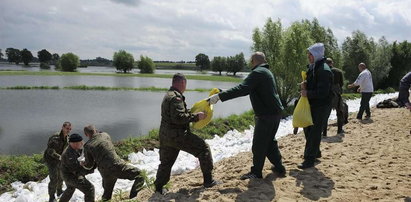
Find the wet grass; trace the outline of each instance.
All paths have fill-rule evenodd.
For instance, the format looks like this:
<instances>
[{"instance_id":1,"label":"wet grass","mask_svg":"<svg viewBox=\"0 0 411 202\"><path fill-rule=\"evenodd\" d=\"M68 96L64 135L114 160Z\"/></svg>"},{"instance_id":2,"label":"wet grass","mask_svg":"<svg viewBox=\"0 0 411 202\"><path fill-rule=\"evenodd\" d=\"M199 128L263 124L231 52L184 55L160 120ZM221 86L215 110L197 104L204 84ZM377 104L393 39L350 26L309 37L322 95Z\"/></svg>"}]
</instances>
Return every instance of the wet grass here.
<instances>
[{"instance_id":1,"label":"wet grass","mask_svg":"<svg viewBox=\"0 0 411 202\"><path fill-rule=\"evenodd\" d=\"M160 92L164 92L168 90L168 88L148 87L132 88L134 87L115 87L97 86L93 86L80 85L76 86L69 86L65 87L53 86L16 86L4 87L0 87L0 90L62 90L66 89L73 90L88 90L107 91L149 91ZM199 88L195 88L197 89L186 89L186 91L207 92L211 91L211 89Z\"/></svg>"}]
</instances>

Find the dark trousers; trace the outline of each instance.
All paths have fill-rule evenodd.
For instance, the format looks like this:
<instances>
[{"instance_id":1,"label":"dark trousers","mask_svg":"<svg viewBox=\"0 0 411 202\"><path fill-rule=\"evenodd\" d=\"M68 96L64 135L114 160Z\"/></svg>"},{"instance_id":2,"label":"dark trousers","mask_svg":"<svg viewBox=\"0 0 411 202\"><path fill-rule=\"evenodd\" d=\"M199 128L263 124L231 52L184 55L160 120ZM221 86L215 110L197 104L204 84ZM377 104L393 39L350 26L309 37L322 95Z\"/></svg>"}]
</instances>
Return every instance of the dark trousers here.
<instances>
[{"instance_id":1,"label":"dark trousers","mask_svg":"<svg viewBox=\"0 0 411 202\"><path fill-rule=\"evenodd\" d=\"M251 168L251 172L259 176L262 176L262 171L264 164L266 156L274 166L279 169L284 169L282 162L282 157L278 147L277 141L275 140L275 136L277 132L280 123L281 115L274 115L272 116L255 116L255 126L252 146L253 160L253 165Z\"/></svg>"},{"instance_id":2,"label":"dark trousers","mask_svg":"<svg viewBox=\"0 0 411 202\"><path fill-rule=\"evenodd\" d=\"M46 163L49 173L50 183L49 181L48 187L48 191L50 198L55 198L56 189L59 194L63 193L62 192L62 186L63 180L61 176L60 167L60 163L54 164L50 164Z\"/></svg>"},{"instance_id":3,"label":"dark trousers","mask_svg":"<svg viewBox=\"0 0 411 202\"><path fill-rule=\"evenodd\" d=\"M327 105L318 107L311 107L311 113L313 121L313 125L308 127L304 128L304 131L306 139L306 143L304 153L304 158L306 162L312 163L314 162L316 157L320 154L320 150L321 134L323 130L325 124L327 123L330 111L331 111L331 102Z\"/></svg>"},{"instance_id":4,"label":"dark trousers","mask_svg":"<svg viewBox=\"0 0 411 202\"><path fill-rule=\"evenodd\" d=\"M177 158L180 150L184 151L193 155L198 158L200 163L200 167L204 177L204 180L208 180L211 181L211 176L213 168L213 161L210 149L207 143L202 139L196 135L187 130L184 132L175 132L179 129L164 129L168 132L160 132L160 164L156 175L156 179L154 183L156 187L160 188L167 184L170 179L171 169Z\"/></svg>"},{"instance_id":5,"label":"dark trousers","mask_svg":"<svg viewBox=\"0 0 411 202\"><path fill-rule=\"evenodd\" d=\"M410 97L409 90L409 85L407 89L407 86L400 86L398 100L398 102L401 107L405 106L406 103L409 103L409 95Z\"/></svg>"},{"instance_id":6,"label":"dark trousers","mask_svg":"<svg viewBox=\"0 0 411 202\"><path fill-rule=\"evenodd\" d=\"M372 96L372 92L366 93L361 93L361 103L359 111L357 115L357 119L362 119L362 117L365 110L366 116L370 117L371 115L370 109L369 102Z\"/></svg>"},{"instance_id":7,"label":"dark trousers","mask_svg":"<svg viewBox=\"0 0 411 202\"><path fill-rule=\"evenodd\" d=\"M332 109L334 109L336 110L337 122L338 130L339 132L342 131L342 127L347 123L348 123L348 106L342 98L341 95L338 95L334 97L332 103ZM323 131L323 136L327 136L327 134L328 120L325 124ZM331 109L330 112L331 114Z\"/></svg>"},{"instance_id":8,"label":"dark trousers","mask_svg":"<svg viewBox=\"0 0 411 202\"><path fill-rule=\"evenodd\" d=\"M68 202L71 198L76 188L80 190L80 191L84 193L84 201L87 202L94 202L95 200L95 190L93 184L87 180L84 176L74 179L65 179L65 182L67 187L64 192L59 201L62 202Z\"/></svg>"},{"instance_id":9,"label":"dark trousers","mask_svg":"<svg viewBox=\"0 0 411 202\"><path fill-rule=\"evenodd\" d=\"M102 183L104 190L104 192L102 196L102 200L110 200L112 197L112 193L117 179L122 179L135 180L139 184L139 188L137 189L141 189L144 184L144 179L141 175L141 171L138 168L128 164L125 162L121 162L105 167L98 167L98 171L99 170L102 177Z\"/></svg>"}]
</instances>

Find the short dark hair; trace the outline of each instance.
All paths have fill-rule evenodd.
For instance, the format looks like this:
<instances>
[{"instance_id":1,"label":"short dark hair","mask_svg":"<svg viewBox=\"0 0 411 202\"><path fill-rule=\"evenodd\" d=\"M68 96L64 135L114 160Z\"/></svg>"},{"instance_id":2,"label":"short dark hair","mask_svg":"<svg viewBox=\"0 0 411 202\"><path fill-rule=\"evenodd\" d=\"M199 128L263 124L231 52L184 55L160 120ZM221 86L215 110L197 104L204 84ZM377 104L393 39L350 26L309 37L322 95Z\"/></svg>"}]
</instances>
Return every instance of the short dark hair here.
<instances>
[{"instance_id":1,"label":"short dark hair","mask_svg":"<svg viewBox=\"0 0 411 202\"><path fill-rule=\"evenodd\" d=\"M96 131L96 129L94 125L88 125L84 127L84 132L89 135L93 135Z\"/></svg>"},{"instance_id":2,"label":"short dark hair","mask_svg":"<svg viewBox=\"0 0 411 202\"><path fill-rule=\"evenodd\" d=\"M181 73L177 73L173 75L172 83L173 82L174 83L179 81L186 80L186 77Z\"/></svg>"},{"instance_id":3,"label":"short dark hair","mask_svg":"<svg viewBox=\"0 0 411 202\"><path fill-rule=\"evenodd\" d=\"M327 58L326 61L327 64L330 65L328 64L333 64L333 60L331 58Z\"/></svg>"},{"instance_id":4,"label":"short dark hair","mask_svg":"<svg viewBox=\"0 0 411 202\"><path fill-rule=\"evenodd\" d=\"M64 127L69 126L71 126L71 123L67 121L65 122L64 122L62 126Z\"/></svg>"}]
</instances>

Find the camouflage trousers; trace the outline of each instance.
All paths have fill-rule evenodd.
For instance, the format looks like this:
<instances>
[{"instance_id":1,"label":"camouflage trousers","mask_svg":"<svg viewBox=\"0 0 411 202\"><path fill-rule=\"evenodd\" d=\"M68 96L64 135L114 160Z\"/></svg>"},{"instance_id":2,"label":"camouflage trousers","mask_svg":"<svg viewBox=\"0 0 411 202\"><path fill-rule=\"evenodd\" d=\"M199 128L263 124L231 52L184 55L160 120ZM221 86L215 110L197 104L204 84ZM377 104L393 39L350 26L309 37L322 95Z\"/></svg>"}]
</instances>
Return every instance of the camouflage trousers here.
<instances>
[{"instance_id":1,"label":"camouflage trousers","mask_svg":"<svg viewBox=\"0 0 411 202\"><path fill-rule=\"evenodd\" d=\"M75 189L79 189L80 191L84 193L84 201L87 202L94 202L95 200L95 190L93 184L87 180L84 176L80 176L76 179L71 179L73 178L65 179L64 180L67 187L61 197L59 201L62 202L68 202L71 198L75 190Z\"/></svg>"},{"instance_id":2,"label":"camouflage trousers","mask_svg":"<svg viewBox=\"0 0 411 202\"><path fill-rule=\"evenodd\" d=\"M103 201L112 199L112 195L113 189L118 178L119 179L122 179L135 180L135 183L139 184L137 189L139 190L143 187L144 183L144 179L141 175L141 171L136 167L128 164L125 162L119 162L121 163L116 163L111 165L105 166L99 166L98 169L99 170L102 177L102 183L104 190L104 192L102 198Z\"/></svg>"},{"instance_id":3,"label":"camouflage trousers","mask_svg":"<svg viewBox=\"0 0 411 202\"><path fill-rule=\"evenodd\" d=\"M338 96L333 97L332 102L332 109L334 109L336 110L337 120L338 131L342 131L342 127L347 123L348 123L348 106L344 100L342 99L341 95L336 95ZM323 132L323 136L327 136L327 133L328 119L324 126Z\"/></svg>"},{"instance_id":4,"label":"camouflage trousers","mask_svg":"<svg viewBox=\"0 0 411 202\"><path fill-rule=\"evenodd\" d=\"M196 135L187 130L183 129L170 129L164 130L160 129L160 164L157 173L155 183L156 187L163 187L170 179L171 169L176 160L180 150L184 151L193 155L198 158L200 163L200 167L205 178L210 177L213 169L213 162L211 152L208 144L202 139Z\"/></svg>"},{"instance_id":5,"label":"camouflage trousers","mask_svg":"<svg viewBox=\"0 0 411 202\"><path fill-rule=\"evenodd\" d=\"M58 195L62 193L62 185L63 181L61 176L60 165L61 167L60 163L54 164L52 164L46 163L47 169L48 167L50 181L48 185L48 191L50 198L55 198L56 189Z\"/></svg>"}]
</instances>

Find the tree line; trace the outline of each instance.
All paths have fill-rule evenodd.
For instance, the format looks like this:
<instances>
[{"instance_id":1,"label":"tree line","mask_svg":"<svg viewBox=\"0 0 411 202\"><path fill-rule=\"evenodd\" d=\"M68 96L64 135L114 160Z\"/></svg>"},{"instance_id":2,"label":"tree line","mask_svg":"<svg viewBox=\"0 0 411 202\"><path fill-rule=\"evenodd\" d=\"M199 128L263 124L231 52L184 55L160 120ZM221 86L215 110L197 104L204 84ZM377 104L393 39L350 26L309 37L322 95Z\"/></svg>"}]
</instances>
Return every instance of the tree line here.
<instances>
[{"instance_id":1,"label":"tree line","mask_svg":"<svg viewBox=\"0 0 411 202\"><path fill-rule=\"evenodd\" d=\"M274 21L269 17L262 28L254 28L252 37L253 43L251 49L254 51L261 51L265 53L269 64L277 82L280 99L285 106L289 105L292 100L298 96L298 87L297 83L301 81L301 71L306 70L307 66L307 48L314 43L321 42L325 44L325 57L329 57L333 59L335 67L342 69L344 71L345 83L350 83L354 82L360 72L357 67L359 63L364 62L372 73L374 85L376 89L384 89L390 87L397 89L401 78L406 73L411 70L411 43L406 41L389 43L383 36L378 41L371 37L367 37L366 34L358 30L353 32L351 36L346 37L340 48L334 35L331 29L321 26L315 17L312 21L304 20L293 22L289 27L284 28L280 20ZM343 89L347 92L347 88Z\"/></svg>"}]
</instances>

